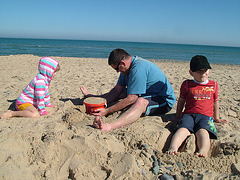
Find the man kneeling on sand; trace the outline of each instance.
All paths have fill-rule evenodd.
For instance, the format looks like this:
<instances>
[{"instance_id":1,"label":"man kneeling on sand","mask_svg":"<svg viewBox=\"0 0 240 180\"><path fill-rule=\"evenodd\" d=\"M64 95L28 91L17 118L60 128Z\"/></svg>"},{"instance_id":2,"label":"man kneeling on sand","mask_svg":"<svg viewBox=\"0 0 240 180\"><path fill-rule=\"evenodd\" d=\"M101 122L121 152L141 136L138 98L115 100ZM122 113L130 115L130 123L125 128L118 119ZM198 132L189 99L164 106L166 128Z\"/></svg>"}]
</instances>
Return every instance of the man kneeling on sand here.
<instances>
[{"instance_id":1,"label":"man kneeling on sand","mask_svg":"<svg viewBox=\"0 0 240 180\"><path fill-rule=\"evenodd\" d=\"M108 60L108 64L120 74L118 81L114 88L106 94L98 95L94 95L88 92L88 91L83 85L81 88L82 93L87 97L101 97L106 99L108 104L113 102L119 101L111 106L110 107L96 110L92 114L96 116L94 121L93 126L105 132L125 126L130 124L136 121L140 116L145 115L164 114L170 111L174 105L176 100L174 92L172 87L165 75L158 66L151 62L136 56L135 57L128 54L125 50L121 49L114 49L110 54ZM109 123L103 123L99 116L105 116L107 115L123 109L129 106L131 107L118 117L115 122ZM117 100L122 99L121 101Z\"/></svg>"}]
</instances>

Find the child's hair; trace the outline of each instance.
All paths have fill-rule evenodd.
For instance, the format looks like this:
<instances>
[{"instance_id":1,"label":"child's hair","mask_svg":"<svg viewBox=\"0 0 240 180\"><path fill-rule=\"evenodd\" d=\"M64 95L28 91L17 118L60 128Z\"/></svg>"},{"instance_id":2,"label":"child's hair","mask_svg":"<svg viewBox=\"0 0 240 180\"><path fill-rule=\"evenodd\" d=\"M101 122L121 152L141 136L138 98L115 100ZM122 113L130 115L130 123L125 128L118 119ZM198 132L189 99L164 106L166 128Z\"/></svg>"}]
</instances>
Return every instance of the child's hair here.
<instances>
[{"instance_id":1,"label":"child's hair","mask_svg":"<svg viewBox=\"0 0 240 180\"><path fill-rule=\"evenodd\" d=\"M58 63L58 67L57 65L55 72L58 72L60 69L60 65Z\"/></svg>"}]
</instances>

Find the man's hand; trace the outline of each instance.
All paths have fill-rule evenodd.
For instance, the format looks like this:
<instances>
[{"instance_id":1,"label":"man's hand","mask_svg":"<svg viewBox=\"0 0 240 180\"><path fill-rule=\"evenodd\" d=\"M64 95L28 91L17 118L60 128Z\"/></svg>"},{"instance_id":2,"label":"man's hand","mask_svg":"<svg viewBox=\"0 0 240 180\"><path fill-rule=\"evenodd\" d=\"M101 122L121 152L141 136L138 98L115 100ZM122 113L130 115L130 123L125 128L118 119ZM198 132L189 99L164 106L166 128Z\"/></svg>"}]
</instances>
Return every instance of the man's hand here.
<instances>
[{"instance_id":1,"label":"man's hand","mask_svg":"<svg viewBox=\"0 0 240 180\"><path fill-rule=\"evenodd\" d=\"M97 109L90 113L93 115L96 116L106 116L108 113L108 109L106 108L100 108L102 109Z\"/></svg>"}]
</instances>

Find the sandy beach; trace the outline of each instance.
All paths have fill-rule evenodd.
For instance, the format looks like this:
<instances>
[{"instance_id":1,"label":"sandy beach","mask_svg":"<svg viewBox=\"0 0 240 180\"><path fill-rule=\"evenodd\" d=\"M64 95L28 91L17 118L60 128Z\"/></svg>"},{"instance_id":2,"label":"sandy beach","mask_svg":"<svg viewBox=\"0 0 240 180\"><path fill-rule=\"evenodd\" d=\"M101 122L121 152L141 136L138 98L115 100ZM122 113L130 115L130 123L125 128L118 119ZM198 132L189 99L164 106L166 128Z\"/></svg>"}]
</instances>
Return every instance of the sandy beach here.
<instances>
[{"instance_id":1,"label":"sandy beach","mask_svg":"<svg viewBox=\"0 0 240 180\"><path fill-rule=\"evenodd\" d=\"M85 113L85 108L83 104L83 96L80 90L82 84L93 94L101 94L107 92L116 84L119 74L109 66L106 59L59 57L52 57L60 62L61 69L54 78L51 83L49 91L51 96L51 101L55 108L46 109L52 112L52 116L42 116L36 119L16 117L8 119L0 119L0 179L58 179L62 180L69 179L75 180L90 179L155 179L168 176L177 179L240 179L240 74L240 65L227 65L211 64L212 68L209 79L217 81L219 85L220 117L228 120L229 124L215 124L218 135L218 140L211 140L211 149L208 158L202 158L194 155L195 148L195 135L189 136L182 146L181 152L176 155L169 155L165 153L169 145L170 140L177 123L169 121L176 111L176 105L167 115L141 117L138 121L126 127L104 133L92 127L94 117ZM38 72L38 64L40 57L32 55L11 55L9 56L0 56L0 115L9 109L14 110L14 103L22 91ZM151 60L159 66L166 75L173 87L176 97L178 97L181 83L186 79L191 79L188 62L160 60ZM121 112L117 112L101 119L105 122L110 122L119 116ZM158 161L160 165L158 173L155 169L154 161Z\"/></svg>"}]
</instances>

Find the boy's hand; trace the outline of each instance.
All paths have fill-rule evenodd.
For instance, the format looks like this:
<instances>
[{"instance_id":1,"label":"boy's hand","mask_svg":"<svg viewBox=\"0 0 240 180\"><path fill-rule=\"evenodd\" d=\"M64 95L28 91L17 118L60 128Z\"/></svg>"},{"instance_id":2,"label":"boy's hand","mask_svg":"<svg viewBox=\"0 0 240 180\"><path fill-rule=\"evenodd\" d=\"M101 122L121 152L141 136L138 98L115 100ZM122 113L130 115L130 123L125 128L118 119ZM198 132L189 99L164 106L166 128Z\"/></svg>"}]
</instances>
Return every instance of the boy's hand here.
<instances>
[{"instance_id":1,"label":"boy's hand","mask_svg":"<svg viewBox=\"0 0 240 180\"><path fill-rule=\"evenodd\" d=\"M228 123L228 121L224 119L215 119L213 120L217 123Z\"/></svg>"},{"instance_id":2,"label":"boy's hand","mask_svg":"<svg viewBox=\"0 0 240 180\"><path fill-rule=\"evenodd\" d=\"M175 116L173 117L168 119L168 121L177 122L180 120L181 119L179 119Z\"/></svg>"}]
</instances>

